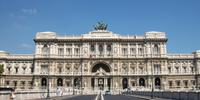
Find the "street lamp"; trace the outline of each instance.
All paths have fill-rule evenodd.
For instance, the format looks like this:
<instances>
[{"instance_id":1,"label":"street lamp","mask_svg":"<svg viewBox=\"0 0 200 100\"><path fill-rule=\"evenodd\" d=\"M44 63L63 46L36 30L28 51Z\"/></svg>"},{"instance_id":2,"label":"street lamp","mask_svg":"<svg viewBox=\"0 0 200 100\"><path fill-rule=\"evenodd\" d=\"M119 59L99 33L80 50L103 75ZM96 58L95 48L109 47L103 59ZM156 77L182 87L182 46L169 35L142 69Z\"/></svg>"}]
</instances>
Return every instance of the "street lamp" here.
<instances>
[{"instance_id":1,"label":"street lamp","mask_svg":"<svg viewBox=\"0 0 200 100\"><path fill-rule=\"evenodd\" d=\"M153 100L154 96L154 93L153 95L154 91L153 78L153 64L151 67L151 83L152 81L151 89L152 87L151 92L151 97Z\"/></svg>"},{"instance_id":2,"label":"street lamp","mask_svg":"<svg viewBox=\"0 0 200 100\"><path fill-rule=\"evenodd\" d=\"M50 89L49 85L50 87L49 82L50 69L50 50L47 56L48 58L48 72L47 81L48 79L47 88L47 99L50 99L50 92L49 94L50 90L49 87Z\"/></svg>"}]
</instances>

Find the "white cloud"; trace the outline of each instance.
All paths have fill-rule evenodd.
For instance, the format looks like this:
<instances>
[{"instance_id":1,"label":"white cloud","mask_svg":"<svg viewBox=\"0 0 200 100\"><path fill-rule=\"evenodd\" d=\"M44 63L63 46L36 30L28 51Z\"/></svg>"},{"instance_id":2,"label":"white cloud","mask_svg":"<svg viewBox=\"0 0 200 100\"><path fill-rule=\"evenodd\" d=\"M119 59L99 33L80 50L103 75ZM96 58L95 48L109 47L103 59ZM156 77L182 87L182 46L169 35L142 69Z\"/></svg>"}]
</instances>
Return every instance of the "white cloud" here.
<instances>
[{"instance_id":1,"label":"white cloud","mask_svg":"<svg viewBox=\"0 0 200 100\"><path fill-rule=\"evenodd\" d=\"M23 43L19 46L26 49L32 49L34 47L32 45L24 43Z\"/></svg>"},{"instance_id":2,"label":"white cloud","mask_svg":"<svg viewBox=\"0 0 200 100\"><path fill-rule=\"evenodd\" d=\"M29 14L35 14L39 11L35 8L27 9L23 8L20 10L24 13Z\"/></svg>"}]
</instances>

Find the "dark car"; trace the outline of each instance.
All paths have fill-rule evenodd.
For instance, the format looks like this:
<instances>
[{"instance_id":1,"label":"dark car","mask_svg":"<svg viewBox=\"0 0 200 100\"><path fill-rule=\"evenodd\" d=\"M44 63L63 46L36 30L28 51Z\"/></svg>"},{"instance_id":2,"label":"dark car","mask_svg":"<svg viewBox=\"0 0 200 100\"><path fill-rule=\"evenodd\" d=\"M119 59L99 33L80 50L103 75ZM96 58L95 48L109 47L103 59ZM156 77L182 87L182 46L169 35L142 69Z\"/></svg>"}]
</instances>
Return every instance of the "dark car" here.
<instances>
[{"instance_id":1,"label":"dark car","mask_svg":"<svg viewBox=\"0 0 200 100\"><path fill-rule=\"evenodd\" d=\"M105 91L105 95L111 95L111 92L109 91Z\"/></svg>"}]
</instances>

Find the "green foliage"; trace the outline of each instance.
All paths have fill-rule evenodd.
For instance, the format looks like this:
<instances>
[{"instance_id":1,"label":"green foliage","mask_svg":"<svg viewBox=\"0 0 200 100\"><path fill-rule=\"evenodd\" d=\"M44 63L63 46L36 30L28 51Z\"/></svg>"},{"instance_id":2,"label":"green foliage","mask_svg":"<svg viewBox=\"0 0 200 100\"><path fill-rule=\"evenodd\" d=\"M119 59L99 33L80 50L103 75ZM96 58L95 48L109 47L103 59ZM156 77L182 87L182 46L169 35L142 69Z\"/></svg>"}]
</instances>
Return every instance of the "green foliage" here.
<instances>
[{"instance_id":1,"label":"green foliage","mask_svg":"<svg viewBox=\"0 0 200 100\"><path fill-rule=\"evenodd\" d=\"M0 66L0 76L3 74L4 70L4 65L2 63Z\"/></svg>"}]
</instances>

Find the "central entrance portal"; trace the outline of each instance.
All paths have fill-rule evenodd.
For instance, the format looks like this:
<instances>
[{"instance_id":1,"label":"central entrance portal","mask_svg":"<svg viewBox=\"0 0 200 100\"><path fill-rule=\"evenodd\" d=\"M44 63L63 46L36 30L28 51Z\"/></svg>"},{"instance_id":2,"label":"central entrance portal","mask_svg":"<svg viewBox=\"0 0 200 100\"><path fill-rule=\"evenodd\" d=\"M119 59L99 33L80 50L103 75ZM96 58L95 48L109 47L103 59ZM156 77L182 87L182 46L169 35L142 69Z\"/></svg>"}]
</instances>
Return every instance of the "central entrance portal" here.
<instances>
[{"instance_id":1,"label":"central entrance portal","mask_svg":"<svg viewBox=\"0 0 200 100\"><path fill-rule=\"evenodd\" d=\"M110 72L111 72L110 69L109 65L108 65L105 63L100 62L100 63L94 65L92 69L92 72L91 85L94 91L95 90L110 90L111 88L111 83L112 77L111 79Z\"/></svg>"}]
</instances>

